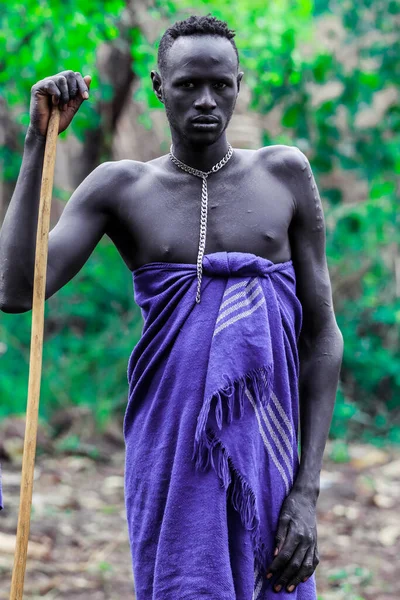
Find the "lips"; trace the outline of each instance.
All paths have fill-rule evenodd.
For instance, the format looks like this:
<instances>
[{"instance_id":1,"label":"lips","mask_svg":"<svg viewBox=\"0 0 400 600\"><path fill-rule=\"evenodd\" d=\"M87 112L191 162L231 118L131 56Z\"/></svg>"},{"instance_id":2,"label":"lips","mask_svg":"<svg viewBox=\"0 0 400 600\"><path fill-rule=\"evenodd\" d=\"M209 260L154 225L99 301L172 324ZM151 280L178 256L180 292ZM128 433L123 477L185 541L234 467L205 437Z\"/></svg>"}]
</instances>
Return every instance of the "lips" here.
<instances>
[{"instance_id":1,"label":"lips","mask_svg":"<svg viewBox=\"0 0 400 600\"><path fill-rule=\"evenodd\" d=\"M202 123L207 124L218 123L219 119L217 117L210 115L202 115L194 118L192 120L193 123Z\"/></svg>"}]
</instances>

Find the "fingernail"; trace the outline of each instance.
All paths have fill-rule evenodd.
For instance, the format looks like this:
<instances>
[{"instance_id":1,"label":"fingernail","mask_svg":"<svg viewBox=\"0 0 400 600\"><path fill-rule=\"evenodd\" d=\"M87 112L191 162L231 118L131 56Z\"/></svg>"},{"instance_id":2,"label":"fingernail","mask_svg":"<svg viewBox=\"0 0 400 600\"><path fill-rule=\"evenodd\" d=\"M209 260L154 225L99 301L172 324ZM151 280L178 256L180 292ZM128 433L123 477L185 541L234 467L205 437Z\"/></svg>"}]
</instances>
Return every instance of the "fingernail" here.
<instances>
[{"instance_id":1,"label":"fingernail","mask_svg":"<svg viewBox=\"0 0 400 600\"><path fill-rule=\"evenodd\" d=\"M291 585L288 589L289 592L292 592L293 591L295 586L293 585Z\"/></svg>"},{"instance_id":2,"label":"fingernail","mask_svg":"<svg viewBox=\"0 0 400 600\"><path fill-rule=\"evenodd\" d=\"M83 96L85 99L89 98L89 95L87 91L85 91L83 95Z\"/></svg>"},{"instance_id":3,"label":"fingernail","mask_svg":"<svg viewBox=\"0 0 400 600\"><path fill-rule=\"evenodd\" d=\"M306 582L309 578L310 577L305 577L307 578L303 579L303 582Z\"/></svg>"},{"instance_id":4,"label":"fingernail","mask_svg":"<svg viewBox=\"0 0 400 600\"><path fill-rule=\"evenodd\" d=\"M268 573L267 575L267 579L270 579L272 577L272 573Z\"/></svg>"},{"instance_id":5,"label":"fingernail","mask_svg":"<svg viewBox=\"0 0 400 600\"><path fill-rule=\"evenodd\" d=\"M276 556L278 553L278 547L277 547L274 552L274 556Z\"/></svg>"},{"instance_id":6,"label":"fingernail","mask_svg":"<svg viewBox=\"0 0 400 600\"><path fill-rule=\"evenodd\" d=\"M277 585L276 587L275 585L275 589L278 593L280 591L282 586L281 585Z\"/></svg>"}]
</instances>

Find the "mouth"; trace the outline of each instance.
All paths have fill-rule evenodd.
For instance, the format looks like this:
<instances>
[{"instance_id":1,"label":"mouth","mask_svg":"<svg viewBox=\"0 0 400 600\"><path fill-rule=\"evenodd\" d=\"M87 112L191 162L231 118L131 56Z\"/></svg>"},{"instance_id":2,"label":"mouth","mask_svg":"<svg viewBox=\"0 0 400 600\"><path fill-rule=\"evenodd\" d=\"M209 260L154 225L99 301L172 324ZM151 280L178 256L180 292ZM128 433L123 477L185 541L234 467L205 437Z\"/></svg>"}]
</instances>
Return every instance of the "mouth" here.
<instances>
[{"instance_id":1,"label":"mouth","mask_svg":"<svg viewBox=\"0 0 400 600\"><path fill-rule=\"evenodd\" d=\"M191 121L195 124L216 124L220 121L217 117L210 115L203 115L195 117Z\"/></svg>"},{"instance_id":2,"label":"mouth","mask_svg":"<svg viewBox=\"0 0 400 600\"><path fill-rule=\"evenodd\" d=\"M193 128L197 130L206 131L210 131L214 130L218 128L218 123L214 121L210 122L198 122L196 121L192 123Z\"/></svg>"}]
</instances>

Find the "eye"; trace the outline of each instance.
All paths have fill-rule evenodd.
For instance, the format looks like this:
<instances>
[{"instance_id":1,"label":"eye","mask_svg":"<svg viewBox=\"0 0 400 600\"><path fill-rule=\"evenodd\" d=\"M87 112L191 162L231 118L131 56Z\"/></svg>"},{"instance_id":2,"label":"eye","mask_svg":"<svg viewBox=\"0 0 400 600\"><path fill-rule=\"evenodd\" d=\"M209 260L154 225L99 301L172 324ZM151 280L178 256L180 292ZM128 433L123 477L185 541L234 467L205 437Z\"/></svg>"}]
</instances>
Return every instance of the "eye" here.
<instances>
[{"instance_id":1,"label":"eye","mask_svg":"<svg viewBox=\"0 0 400 600\"><path fill-rule=\"evenodd\" d=\"M223 88L227 87L226 83L222 82L219 82L214 85L219 86L224 86L222 87L217 88L219 89L225 89Z\"/></svg>"},{"instance_id":2,"label":"eye","mask_svg":"<svg viewBox=\"0 0 400 600\"><path fill-rule=\"evenodd\" d=\"M194 86L193 82L189 81L184 81L180 83L180 87L185 87L183 88L189 89L188 85L189 86Z\"/></svg>"}]
</instances>

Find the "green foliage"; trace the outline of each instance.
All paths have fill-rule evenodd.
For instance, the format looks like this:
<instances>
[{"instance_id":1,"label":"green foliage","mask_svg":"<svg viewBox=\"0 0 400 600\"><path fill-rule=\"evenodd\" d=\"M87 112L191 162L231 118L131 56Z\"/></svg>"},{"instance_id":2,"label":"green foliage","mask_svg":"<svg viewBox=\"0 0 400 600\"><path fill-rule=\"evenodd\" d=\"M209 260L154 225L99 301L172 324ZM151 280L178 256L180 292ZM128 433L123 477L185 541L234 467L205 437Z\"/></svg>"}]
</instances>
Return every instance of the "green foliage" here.
<instances>
[{"instance_id":1,"label":"green foliage","mask_svg":"<svg viewBox=\"0 0 400 600\"><path fill-rule=\"evenodd\" d=\"M113 41L119 34L118 24L121 12L126 3L121 0L104 0L100 11L98 0L41 0L29 0L9 3L4 0L0 0L0 95L12 110L15 120L25 126L21 133L21 144L29 121L29 111L30 91L33 84L46 77L65 70L74 70L92 76L91 93L92 102L85 102L72 122L71 130L81 139L84 132L97 127L99 119L94 107L97 100L105 95L104 85L100 85L96 64L96 52L100 43ZM16 179L21 156L0 144L0 164L3 163L4 175L6 179Z\"/></svg>"}]
</instances>

